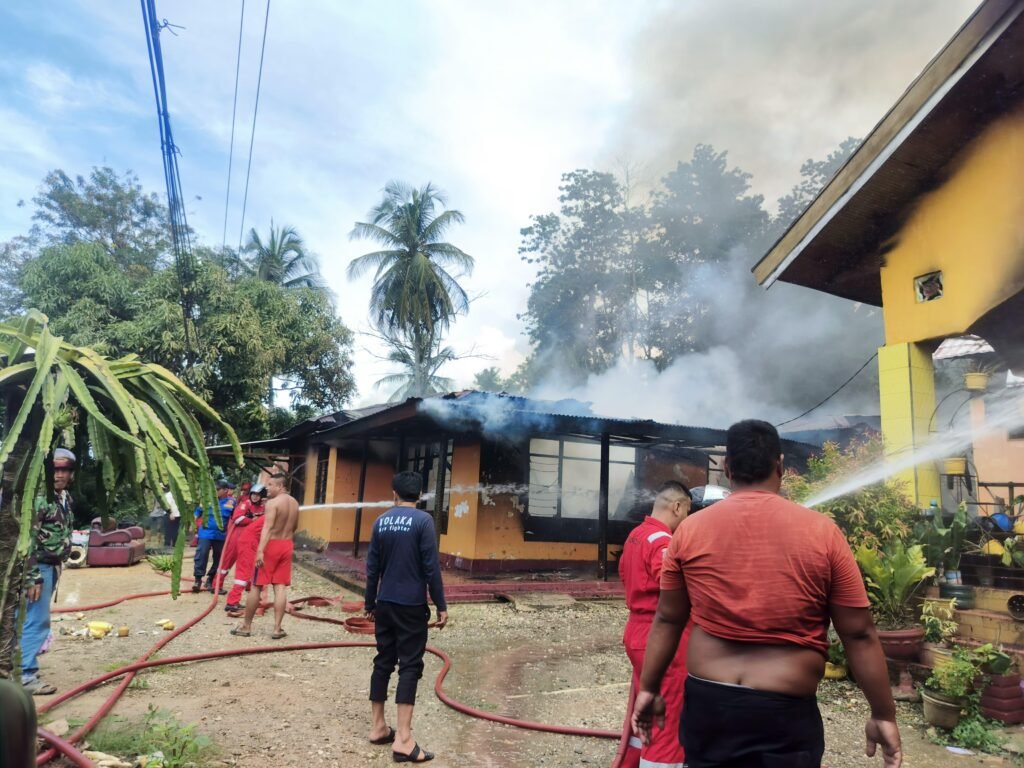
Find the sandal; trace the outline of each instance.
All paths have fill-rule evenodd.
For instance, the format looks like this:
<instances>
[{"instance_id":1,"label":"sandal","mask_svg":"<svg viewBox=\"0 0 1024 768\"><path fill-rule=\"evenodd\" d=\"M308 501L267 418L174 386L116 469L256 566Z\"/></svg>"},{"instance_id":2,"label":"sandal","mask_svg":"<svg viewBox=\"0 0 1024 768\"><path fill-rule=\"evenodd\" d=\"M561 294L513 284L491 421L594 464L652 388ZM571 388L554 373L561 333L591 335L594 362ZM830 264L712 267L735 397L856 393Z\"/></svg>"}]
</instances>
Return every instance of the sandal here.
<instances>
[{"instance_id":1,"label":"sandal","mask_svg":"<svg viewBox=\"0 0 1024 768\"><path fill-rule=\"evenodd\" d=\"M389 727L389 733L385 736L374 739L369 739L369 743L373 745L384 745L393 743L395 739L396 733L394 728Z\"/></svg>"},{"instance_id":2,"label":"sandal","mask_svg":"<svg viewBox=\"0 0 1024 768\"><path fill-rule=\"evenodd\" d=\"M34 696L45 695L51 695L57 693L57 688L53 685L48 683L37 677L27 683L23 683L23 688L29 693Z\"/></svg>"},{"instance_id":3,"label":"sandal","mask_svg":"<svg viewBox=\"0 0 1024 768\"><path fill-rule=\"evenodd\" d=\"M275 640L282 639L287 637L287 632L283 631L272 633L270 637Z\"/></svg>"},{"instance_id":4,"label":"sandal","mask_svg":"<svg viewBox=\"0 0 1024 768\"><path fill-rule=\"evenodd\" d=\"M251 637L251 631L246 631L239 628L234 628L230 630L230 634L235 636L244 637Z\"/></svg>"},{"instance_id":5,"label":"sandal","mask_svg":"<svg viewBox=\"0 0 1024 768\"><path fill-rule=\"evenodd\" d=\"M409 754L393 751L393 761L396 763L416 763L427 762L433 760L435 756L433 753L422 750L417 743Z\"/></svg>"}]
</instances>

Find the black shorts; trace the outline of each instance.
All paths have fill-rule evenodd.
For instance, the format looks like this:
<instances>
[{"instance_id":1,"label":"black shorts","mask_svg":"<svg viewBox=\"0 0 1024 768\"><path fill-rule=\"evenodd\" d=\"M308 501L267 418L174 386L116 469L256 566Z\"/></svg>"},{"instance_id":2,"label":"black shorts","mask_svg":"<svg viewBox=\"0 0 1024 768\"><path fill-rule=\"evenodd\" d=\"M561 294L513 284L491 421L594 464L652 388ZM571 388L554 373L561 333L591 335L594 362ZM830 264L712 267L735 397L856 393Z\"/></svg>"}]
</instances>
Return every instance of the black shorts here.
<instances>
[{"instance_id":1,"label":"black shorts","mask_svg":"<svg viewBox=\"0 0 1024 768\"><path fill-rule=\"evenodd\" d=\"M822 721L815 697L802 698L703 680L690 675L685 682L684 707L679 736L685 751L688 768L819 768L824 751L824 734Z\"/></svg>"}]
</instances>

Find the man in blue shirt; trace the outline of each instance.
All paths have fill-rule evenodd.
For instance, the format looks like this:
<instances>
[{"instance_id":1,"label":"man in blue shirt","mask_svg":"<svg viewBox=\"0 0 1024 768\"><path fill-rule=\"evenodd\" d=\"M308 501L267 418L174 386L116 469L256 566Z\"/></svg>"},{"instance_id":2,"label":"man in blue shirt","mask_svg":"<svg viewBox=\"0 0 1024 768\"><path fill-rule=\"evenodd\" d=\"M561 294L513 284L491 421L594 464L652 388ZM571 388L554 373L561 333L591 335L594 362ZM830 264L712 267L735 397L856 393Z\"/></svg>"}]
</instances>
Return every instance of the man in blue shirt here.
<instances>
[{"instance_id":1,"label":"man in blue shirt","mask_svg":"<svg viewBox=\"0 0 1024 768\"><path fill-rule=\"evenodd\" d=\"M434 758L434 754L421 749L412 736L412 720L418 681L422 676L430 611L427 602L427 592L437 609L437 628L446 626L448 616L439 564L434 523L429 514L416 508L422 489L421 476L414 472L402 472L395 475L392 482L395 506L380 516L374 524L367 556L365 606L367 616L374 619L377 650L370 685L370 699L372 706L372 724L369 736L371 744L393 744L393 762L426 762ZM397 731L387 725L384 708L390 679L397 663L399 678L396 691Z\"/></svg>"},{"instance_id":2,"label":"man in blue shirt","mask_svg":"<svg viewBox=\"0 0 1024 768\"><path fill-rule=\"evenodd\" d=\"M216 516L210 508L204 516L200 508L196 509L198 536L197 546L194 558L194 580L191 592L196 593L201 591L203 578L209 557L212 551L212 562L206 577L206 589L212 593L214 586L214 581L218 568L226 534L227 522L231 517L235 504L232 492L236 485L224 479L217 481L217 488L222 526L218 527ZM221 594L226 594L226 590L221 587Z\"/></svg>"}]
</instances>

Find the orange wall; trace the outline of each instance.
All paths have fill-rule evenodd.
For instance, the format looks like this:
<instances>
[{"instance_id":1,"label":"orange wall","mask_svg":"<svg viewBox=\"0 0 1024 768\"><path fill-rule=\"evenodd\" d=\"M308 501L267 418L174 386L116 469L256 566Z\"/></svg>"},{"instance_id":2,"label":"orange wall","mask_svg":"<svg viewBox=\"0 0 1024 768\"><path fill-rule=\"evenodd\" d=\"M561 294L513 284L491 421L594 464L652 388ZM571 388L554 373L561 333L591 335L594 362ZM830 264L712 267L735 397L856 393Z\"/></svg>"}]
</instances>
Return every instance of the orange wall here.
<instances>
[{"instance_id":1,"label":"orange wall","mask_svg":"<svg viewBox=\"0 0 1024 768\"><path fill-rule=\"evenodd\" d=\"M1024 440L1009 440L1007 431L997 431L974 440L973 447L973 457L978 476L979 482L1012 482L1016 485L1024 485ZM985 426L985 398L981 396L973 396L970 407L971 425L977 431ZM1001 496L1009 504L1012 500L1006 498L1009 489L991 488L992 496ZM986 490L979 490L977 496L979 500L988 501L992 498Z\"/></svg>"},{"instance_id":2,"label":"orange wall","mask_svg":"<svg viewBox=\"0 0 1024 768\"><path fill-rule=\"evenodd\" d=\"M298 530L311 538L319 539L328 542L352 542L355 523L355 508L318 509L300 510ZM339 457L337 449L333 449L329 461L325 503L357 502L360 461L357 457ZM390 464L368 463L364 498L367 502L390 500L392 496L391 483L393 469ZM316 458L317 452L314 448L307 455L305 505L313 504L316 470ZM363 508L360 529L360 541L368 542L375 519L387 508Z\"/></svg>"},{"instance_id":3,"label":"orange wall","mask_svg":"<svg viewBox=\"0 0 1024 768\"><path fill-rule=\"evenodd\" d=\"M449 506L447 533L442 535L440 545L441 552L453 555L457 559L476 559L479 499L480 494L471 489L460 493L451 492ZM476 442L463 443L457 441L453 451L451 487L473 489L479 484L480 471L480 444Z\"/></svg>"}]
</instances>

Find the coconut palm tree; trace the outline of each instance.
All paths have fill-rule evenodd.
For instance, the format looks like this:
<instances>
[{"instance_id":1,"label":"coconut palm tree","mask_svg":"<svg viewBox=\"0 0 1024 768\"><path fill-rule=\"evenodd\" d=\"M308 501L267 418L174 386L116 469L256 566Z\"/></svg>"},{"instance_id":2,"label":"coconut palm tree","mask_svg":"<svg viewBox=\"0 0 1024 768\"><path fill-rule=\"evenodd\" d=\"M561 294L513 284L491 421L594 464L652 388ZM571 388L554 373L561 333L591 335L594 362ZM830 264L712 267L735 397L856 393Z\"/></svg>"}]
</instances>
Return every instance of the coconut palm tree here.
<instances>
[{"instance_id":1,"label":"coconut palm tree","mask_svg":"<svg viewBox=\"0 0 1024 768\"><path fill-rule=\"evenodd\" d=\"M251 229L244 250L248 255L246 261L253 275L263 280L288 288L306 287L326 291L326 285L320 271L317 257L306 250L304 242L294 227L275 227L272 219L268 238L264 242L255 228Z\"/></svg>"},{"instance_id":2,"label":"coconut palm tree","mask_svg":"<svg viewBox=\"0 0 1024 768\"><path fill-rule=\"evenodd\" d=\"M414 345L421 349L428 349L436 331L443 332L456 314L468 311L468 297L449 269L470 274L475 260L460 249L442 239L451 225L463 223L464 217L458 210L447 209L445 196L429 183L418 189L394 180L385 186L383 199L368 213L368 222L358 222L350 234L350 239L367 239L382 245L383 249L362 255L351 262L347 271L350 278L355 279L372 270L374 275L370 306L376 324L383 333L401 332L410 337L415 334L422 337Z\"/></svg>"},{"instance_id":3,"label":"coconut palm tree","mask_svg":"<svg viewBox=\"0 0 1024 768\"><path fill-rule=\"evenodd\" d=\"M22 569L13 566L24 561L30 547L35 499L49 493L50 457L53 448L61 445L75 448L94 465L106 497L123 488L143 489L160 499L169 491L180 509L187 510L199 505L219 510L211 468L205 451L205 435L195 413L230 441L237 464L242 465L241 451L233 429L206 403L163 366L141 362L134 354L111 361L90 349L71 345L50 333L46 316L32 309L26 315L0 322L0 428L0 472L3 481L0 496L0 680L12 676L16 631L15 616L22 594ZM186 526L181 526L172 573L172 591L178 592Z\"/></svg>"},{"instance_id":4,"label":"coconut palm tree","mask_svg":"<svg viewBox=\"0 0 1024 768\"><path fill-rule=\"evenodd\" d=\"M385 359L401 366L403 371L385 376L376 382L377 387L398 386L390 397L388 402L401 402L411 397L421 397L450 391L453 385L451 379L437 375L442 366L458 357L451 347L440 348L440 342L433 337L425 334L417 334L409 339L393 335L384 337L389 347L389 352Z\"/></svg>"}]
</instances>

